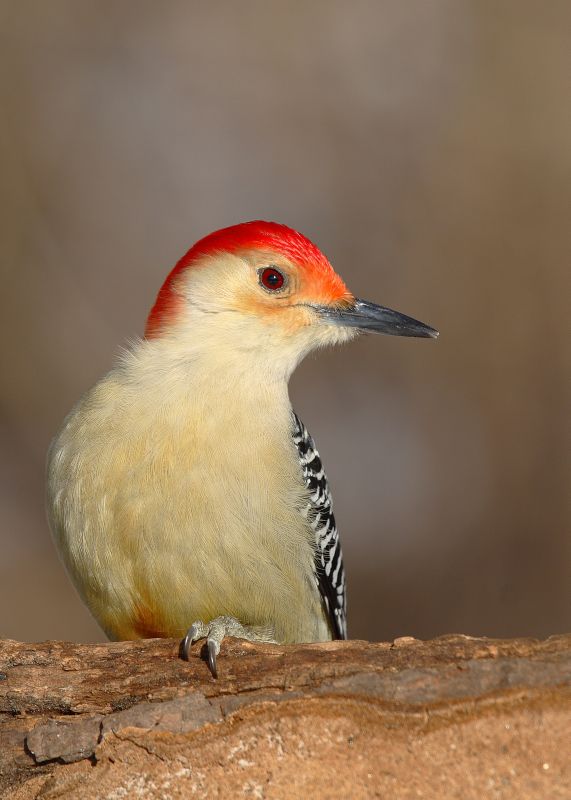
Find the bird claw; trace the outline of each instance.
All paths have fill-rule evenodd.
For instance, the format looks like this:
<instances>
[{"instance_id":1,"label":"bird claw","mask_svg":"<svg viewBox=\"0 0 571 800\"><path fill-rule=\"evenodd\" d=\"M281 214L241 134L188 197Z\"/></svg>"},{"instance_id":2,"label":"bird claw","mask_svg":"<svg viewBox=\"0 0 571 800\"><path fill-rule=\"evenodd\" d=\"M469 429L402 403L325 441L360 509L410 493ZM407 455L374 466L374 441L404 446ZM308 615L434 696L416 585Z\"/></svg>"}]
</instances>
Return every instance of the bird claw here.
<instances>
[{"instance_id":1,"label":"bird claw","mask_svg":"<svg viewBox=\"0 0 571 800\"><path fill-rule=\"evenodd\" d=\"M218 677L217 667L217 663L216 658L220 650L220 646L215 640L209 639L207 640L208 658L208 662L210 670L214 678Z\"/></svg>"},{"instance_id":2,"label":"bird claw","mask_svg":"<svg viewBox=\"0 0 571 800\"><path fill-rule=\"evenodd\" d=\"M218 678L217 657L220 651L222 641L226 636L230 636L256 642L275 642L272 629L263 627L243 626L235 617L220 616L206 624L200 620L193 623L189 629L182 643L182 658L188 661L192 644L201 639L206 639L206 645L208 665L214 678Z\"/></svg>"},{"instance_id":3,"label":"bird claw","mask_svg":"<svg viewBox=\"0 0 571 800\"><path fill-rule=\"evenodd\" d=\"M182 657L188 662L189 658L190 649L193 643L201 638L205 638L208 634L208 627L203 622L200 621L193 623L187 632L182 644Z\"/></svg>"}]
</instances>

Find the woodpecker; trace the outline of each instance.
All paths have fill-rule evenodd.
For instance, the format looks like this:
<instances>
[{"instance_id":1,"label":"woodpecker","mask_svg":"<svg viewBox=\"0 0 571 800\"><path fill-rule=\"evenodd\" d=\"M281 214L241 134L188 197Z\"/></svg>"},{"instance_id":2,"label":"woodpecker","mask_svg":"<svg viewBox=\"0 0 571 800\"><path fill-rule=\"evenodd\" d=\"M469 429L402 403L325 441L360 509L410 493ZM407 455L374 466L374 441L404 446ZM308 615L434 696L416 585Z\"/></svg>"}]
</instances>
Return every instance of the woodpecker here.
<instances>
[{"instance_id":1,"label":"woodpecker","mask_svg":"<svg viewBox=\"0 0 571 800\"><path fill-rule=\"evenodd\" d=\"M187 659L191 643L206 638L208 661L215 677L221 640L228 634L253 641L291 643L346 639L345 573L328 484L315 443L289 403L288 380L299 362L315 348L346 342L361 332L435 338L435 329L388 308L355 298L321 251L301 233L275 222L252 221L219 230L198 241L168 274L148 318L144 337L123 352L110 372L88 391L66 418L49 451L47 483L49 524L65 565L84 602L111 640L184 636L183 653Z\"/></svg>"}]
</instances>

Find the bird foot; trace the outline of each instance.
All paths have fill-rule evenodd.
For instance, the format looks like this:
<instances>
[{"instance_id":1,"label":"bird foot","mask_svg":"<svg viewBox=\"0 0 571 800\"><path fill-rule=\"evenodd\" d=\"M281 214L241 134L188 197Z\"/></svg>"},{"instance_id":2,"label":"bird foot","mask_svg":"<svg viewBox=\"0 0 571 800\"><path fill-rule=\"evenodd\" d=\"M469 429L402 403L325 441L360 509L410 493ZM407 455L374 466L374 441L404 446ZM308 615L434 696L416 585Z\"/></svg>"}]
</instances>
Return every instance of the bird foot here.
<instances>
[{"instance_id":1,"label":"bird foot","mask_svg":"<svg viewBox=\"0 0 571 800\"><path fill-rule=\"evenodd\" d=\"M201 639L206 639L209 668L214 678L218 678L217 667L217 659L223 639L228 636L244 639L253 642L277 643L273 637L274 633L272 627L252 626L242 625L236 618L228 616L219 616L207 623L199 620L193 623L189 629L182 643L182 657L188 661L190 648L193 643Z\"/></svg>"}]
</instances>

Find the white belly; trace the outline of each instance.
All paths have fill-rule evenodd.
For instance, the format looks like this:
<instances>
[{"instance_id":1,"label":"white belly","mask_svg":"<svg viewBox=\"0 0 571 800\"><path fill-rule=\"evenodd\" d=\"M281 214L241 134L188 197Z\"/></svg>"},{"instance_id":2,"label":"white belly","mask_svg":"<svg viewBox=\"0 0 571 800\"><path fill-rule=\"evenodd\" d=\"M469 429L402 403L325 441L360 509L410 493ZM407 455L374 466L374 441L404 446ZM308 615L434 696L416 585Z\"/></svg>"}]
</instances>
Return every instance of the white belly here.
<instances>
[{"instance_id":1,"label":"white belly","mask_svg":"<svg viewBox=\"0 0 571 800\"><path fill-rule=\"evenodd\" d=\"M73 580L95 617L112 638L182 635L193 621L228 614L246 624L273 625L279 641L312 641L330 638L312 570L314 535L298 509L305 505L305 491L290 434L290 410L280 397L273 407L245 406L214 414L206 397L195 403L190 392L182 398L166 394L162 402L151 407L112 373L85 397L67 420L49 455L49 508L53 533Z\"/></svg>"}]
</instances>

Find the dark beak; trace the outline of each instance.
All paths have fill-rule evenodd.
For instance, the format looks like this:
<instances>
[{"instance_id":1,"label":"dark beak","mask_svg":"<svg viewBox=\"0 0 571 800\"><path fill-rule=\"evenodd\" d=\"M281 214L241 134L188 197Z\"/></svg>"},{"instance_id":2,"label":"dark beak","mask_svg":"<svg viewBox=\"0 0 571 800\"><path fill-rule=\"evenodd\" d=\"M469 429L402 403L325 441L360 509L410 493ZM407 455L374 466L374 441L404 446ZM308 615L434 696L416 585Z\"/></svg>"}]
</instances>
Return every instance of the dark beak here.
<instances>
[{"instance_id":1,"label":"dark beak","mask_svg":"<svg viewBox=\"0 0 571 800\"><path fill-rule=\"evenodd\" d=\"M358 299L349 305L333 307L319 306L318 310L321 316L331 324L356 328L360 330L399 336L431 338L437 338L439 334L437 330L425 324L398 312L382 306Z\"/></svg>"}]
</instances>

